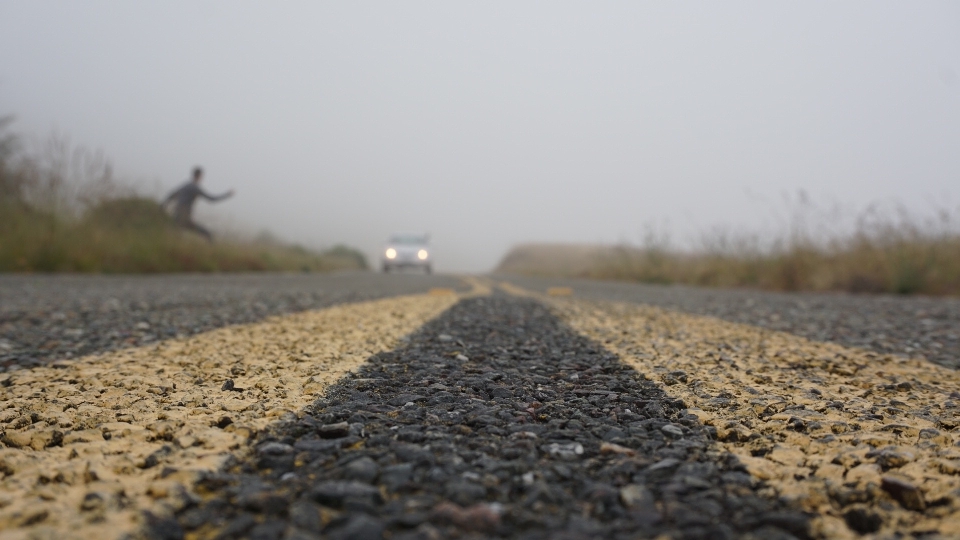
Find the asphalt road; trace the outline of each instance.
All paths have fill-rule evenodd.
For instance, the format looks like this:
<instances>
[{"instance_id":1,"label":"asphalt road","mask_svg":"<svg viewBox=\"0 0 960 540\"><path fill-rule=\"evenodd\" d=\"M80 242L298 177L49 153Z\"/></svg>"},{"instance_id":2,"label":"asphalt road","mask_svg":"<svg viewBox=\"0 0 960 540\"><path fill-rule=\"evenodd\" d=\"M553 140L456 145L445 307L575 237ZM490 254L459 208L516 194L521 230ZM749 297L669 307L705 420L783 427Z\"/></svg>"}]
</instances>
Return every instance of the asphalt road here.
<instances>
[{"instance_id":1,"label":"asphalt road","mask_svg":"<svg viewBox=\"0 0 960 540\"><path fill-rule=\"evenodd\" d=\"M0 275L0 370L15 366L27 367L47 362L191 335L228 325L255 322L270 316L326 307L342 303L426 292L433 288L465 289L464 281L450 276L349 272L332 274L258 274L119 276L61 275Z\"/></svg>"},{"instance_id":2,"label":"asphalt road","mask_svg":"<svg viewBox=\"0 0 960 540\"><path fill-rule=\"evenodd\" d=\"M960 538L960 379L953 354L957 300L829 295L790 295L515 278L346 274L342 275L174 276L141 278L21 276L0 278L4 370L0 384L0 538L536 538Z\"/></svg>"},{"instance_id":3,"label":"asphalt road","mask_svg":"<svg viewBox=\"0 0 960 540\"><path fill-rule=\"evenodd\" d=\"M577 297L652 305L787 332L818 341L828 341L878 352L925 358L946 367L960 368L960 299L914 296L846 294L842 293L777 293L745 289L722 289L653 285L605 281L519 277L506 275L493 277L544 293L549 287L570 287Z\"/></svg>"}]
</instances>

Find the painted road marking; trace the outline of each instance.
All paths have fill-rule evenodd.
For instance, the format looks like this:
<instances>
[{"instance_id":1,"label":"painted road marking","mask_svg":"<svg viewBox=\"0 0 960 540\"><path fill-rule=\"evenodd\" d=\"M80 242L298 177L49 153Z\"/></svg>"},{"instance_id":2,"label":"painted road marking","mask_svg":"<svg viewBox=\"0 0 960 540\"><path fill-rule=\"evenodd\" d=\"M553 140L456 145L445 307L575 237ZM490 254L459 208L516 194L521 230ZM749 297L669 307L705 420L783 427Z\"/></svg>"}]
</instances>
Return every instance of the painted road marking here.
<instances>
[{"instance_id":1,"label":"painted road marking","mask_svg":"<svg viewBox=\"0 0 960 540\"><path fill-rule=\"evenodd\" d=\"M931 363L807 340L790 334L642 305L545 298L568 325L614 352L640 372L661 383L669 394L683 399L690 411L716 430L720 446L736 456L754 477L766 481L773 491L768 495L783 498L818 516L813 524L817 535L829 538L856 538L842 517L852 510L863 509L885 517L877 535L940 533L943 537L960 538L960 373Z\"/></svg>"},{"instance_id":2,"label":"painted road marking","mask_svg":"<svg viewBox=\"0 0 960 540\"><path fill-rule=\"evenodd\" d=\"M573 296L573 289L569 287L551 287L547 289L546 294L549 296Z\"/></svg>"},{"instance_id":3,"label":"painted road marking","mask_svg":"<svg viewBox=\"0 0 960 540\"><path fill-rule=\"evenodd\" d=\"M167 516L191 496L190 490L200 471L216 471L236 455L244 454L248 437L271 423L294 414L319 397L327 386L377 353L394 349L402 338L457 302L460 296L423 294L345 305L268 319L259 323L228 327L187 338L0 375L0 421L4 427L0 455L0 536L4 538L114 538L136 529L143 510ZM481 285L473 284L472 295L483 293Z\"/></svg>"}]
</instances>

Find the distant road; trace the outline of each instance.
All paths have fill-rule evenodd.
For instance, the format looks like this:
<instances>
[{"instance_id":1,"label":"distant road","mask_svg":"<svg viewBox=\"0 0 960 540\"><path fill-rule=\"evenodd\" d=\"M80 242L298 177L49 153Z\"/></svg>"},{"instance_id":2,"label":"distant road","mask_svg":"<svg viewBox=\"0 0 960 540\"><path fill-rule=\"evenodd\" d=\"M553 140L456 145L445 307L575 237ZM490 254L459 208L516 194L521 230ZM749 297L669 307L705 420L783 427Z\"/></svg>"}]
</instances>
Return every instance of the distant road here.
<instances>
[{"instance_id":1,"label":"distant road","mask_svg":"<svg viewBox=\"0 0 960 540\"><path fill-rule=\"evenodd\" d=\"M380 274L369 272L346 272L329 274L185 274L130 276L84 275L0 275L0 370L12 365L30 366L49 361L149 343L174 337L191 335L227 325L255 322L269 316L325 307L337 304L407 294L424 293L435 287L465 290L469 287L457 277L444 275Z\"/></svg>"},{"instance_id":2,"label":"distant road","mask_svg":"<svg viewBox=\"0 0 960 540\"><path fill-rule=\"evenodd\" d=\"M796 334L816 341L829 341L848 346L860 347L879 352L922 357L946 367L960 368L960 298L832 293L781 293L744 289L725 289L654 285L608 281L519 277L510 274L495 277L542 293L551 287L571 287L579 298L648 304Z\"/></svg>"}]
</instances>

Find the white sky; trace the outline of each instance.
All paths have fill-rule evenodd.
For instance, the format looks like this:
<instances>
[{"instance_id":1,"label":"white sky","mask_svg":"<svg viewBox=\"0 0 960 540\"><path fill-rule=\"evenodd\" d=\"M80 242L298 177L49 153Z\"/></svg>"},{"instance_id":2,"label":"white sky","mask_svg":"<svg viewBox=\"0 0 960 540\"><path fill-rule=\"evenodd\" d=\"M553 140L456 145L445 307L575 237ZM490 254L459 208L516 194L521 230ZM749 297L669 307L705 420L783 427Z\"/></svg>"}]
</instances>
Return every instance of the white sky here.
<instances>
[{"instance_id":1,"label":"white sky","mask_svg":"<svg viewBox=\"0 0 960 540\"><path fill-rule=\"evenodd\" d=\"M637 242L645 223L659 223L681 238L718 225L760 231L774 226L783 215L782 195L804 189L815 199L857 209L872 201L896 201L922 213L937 205L956 207L960 180L960 2L752 2L748 3L440 2L57 2L4 0L0 5L0 114L16 115L15 131L41 137L55 130L84 145L105 150L122 176L160 182L166 190L183 181L195 163L206 167L205 187L214 193L235 187L238 196L214 208L220 218L316 247L344 241L377 256L381 242L393 231L430 231L440 271L481 271L493 267L510 245L520 241Z\"/></svg>"}]
</instances>

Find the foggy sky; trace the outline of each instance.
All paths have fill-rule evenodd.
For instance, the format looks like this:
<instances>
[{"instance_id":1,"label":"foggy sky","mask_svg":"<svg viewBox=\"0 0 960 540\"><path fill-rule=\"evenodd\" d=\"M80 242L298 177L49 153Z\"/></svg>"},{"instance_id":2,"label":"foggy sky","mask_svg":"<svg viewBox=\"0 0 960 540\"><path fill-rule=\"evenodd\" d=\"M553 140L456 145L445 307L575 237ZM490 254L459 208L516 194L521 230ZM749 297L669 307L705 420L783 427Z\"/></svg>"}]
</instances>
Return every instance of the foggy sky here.
<instances>
[{"instance_id":1,"label":"foggy sky","mask_svg":"<svg viewBox=\"0 0 960 540\"><path fill-rule=\"evenodd\" d=\"M0 4L0 115L15 114L15 131L41 137L56 131L81 144L106 151L120 176L159 182L166 190L183 181L196 163L206 167L205 187L214 192L235 188L238 196L200 214L317 247L345 241L377 257L382 242L394 231L431 232L439 271L480 271L492 268L511 244L524 241L637 242L645 223L659 223L682 239L717 224L764 231L780 222L783 194L805 189L815 199L857 208L872 201L897 201L921 212L939 204L957 206L960 183L960 4L952 2L559 3L269 2L51 2L6 0Z\"/></svg>"}]
</instances>

